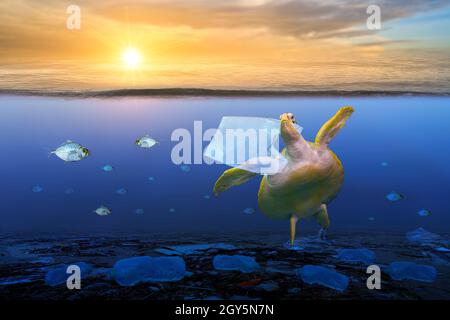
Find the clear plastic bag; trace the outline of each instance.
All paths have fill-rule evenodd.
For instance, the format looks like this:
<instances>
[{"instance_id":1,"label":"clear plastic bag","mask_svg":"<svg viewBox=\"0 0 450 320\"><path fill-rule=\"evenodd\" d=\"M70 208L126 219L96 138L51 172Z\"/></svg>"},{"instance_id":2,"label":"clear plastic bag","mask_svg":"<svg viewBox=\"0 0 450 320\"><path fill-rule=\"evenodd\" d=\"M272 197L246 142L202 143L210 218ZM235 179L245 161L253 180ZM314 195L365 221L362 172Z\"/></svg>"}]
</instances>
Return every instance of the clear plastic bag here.
<instances>
[{"instance_id":1,"label":"clear plastic bag","mask_svg":"<svg viewBox=\"0 0 450 320\"><path fill-rule=\"evenodd\" d=\"M252 117L223 117L217 130L210 143L206 148L204 152L204 157L212 161L230 166L239 168L262 175L272 175L278 173L286 166L287 162L286 158L282 156L279 149L280 145L280 120L266 118ZM299 132L303 129L296 125Z\"/></svg>"}]
</instances>

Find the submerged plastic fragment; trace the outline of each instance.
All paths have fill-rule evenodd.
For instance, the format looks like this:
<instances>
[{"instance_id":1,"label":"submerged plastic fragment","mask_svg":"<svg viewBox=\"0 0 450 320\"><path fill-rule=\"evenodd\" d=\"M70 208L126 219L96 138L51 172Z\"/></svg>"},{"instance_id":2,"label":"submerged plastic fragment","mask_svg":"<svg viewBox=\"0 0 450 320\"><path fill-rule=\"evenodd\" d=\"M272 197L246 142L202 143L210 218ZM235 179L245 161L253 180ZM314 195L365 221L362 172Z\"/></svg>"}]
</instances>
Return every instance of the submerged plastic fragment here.
<instances>
[{"instance_id":1,"label":"submerged plastic fragment","mask_svg":"<svg viewBox=\"0 0 450 320\"><path fill-rule=\"evenodd\" d=\"M413 262L403 261L398 262L394 262L389 265L387 269L387 272L392 279L397 280L415 280L425 282L432 282L436 279L437 273L436 269L434 267L426 265L417 264Z\"/></svg>"},{"instance_id":2,"label":"submerged plastic fragment","mask_svg":"<svg viewBox=\"0 0 450 320\"><path fill-rule=\"evenodd\" d=\"M305 265L305 266L297 270L297 276L301 278L304 283L311 284L316 284L342 292L346 290L348 286L349 282L349 278L346 276L332 269L320 266L309 265Z\"/></svg>"},{"instance_id":3,"label":"submerged plastic fragment","mask_svg":"<svg viewBox=\"0 0 450 320\"><path fill-rule=\"evenodd\" d=\"M280 127L280 120L254 117L223 117L217 130L210 143L204 151L204 157L217 163L225 164L232 167L236 167L259 174L275 174L281 171L287 164L286 158L279 153ZM295 125L300 133L303 128Z\"/></svg>"},{"instance_id":4,"label":"submerged plastic fragment","mask_svg":"<svg viewBox=\"0 0 450 320\"><path fill-rule=\"evenodd\" d=\"M55 286L65 284L70 274L66 273L69 266L64 264L57 267L51 269L46 273L45 278L45 283L50 286ZM76 262L69 265L76 265L80 268L81 274L81 279L85 278L92 272L93 268L91 265L84 262Z\"/></svg>"},{"instance_id":5,"label":"submerged plastic fragment","mask_svg":"<svg viewBox=\"0 0 450 320\"><path fill-rule=\"evenodd\" d=\"M442 239L439 235L432 233L420 227L420 228L417 229L406 233L406 237L409 242L421 244L431 244L437 242L438 242Z\"/></svg>"},{"instance_id":6,"label":"submerged plastic fragment","mask_svg":"<svg viewBox=\"0 0 450 320\"><path fill-rule=\"evenodd\" d=\"M123 286L132 286L142 282L166 282L179 281L185 276L186 268L184 260L180 257L159 257L140 256L120 260L116 262L111 273L117 283Z\"/></svg>"},{"instance_id":7,"label":"submerged plastic fragment","mask_svg":"<svg viewBox=\"0 0 450 320\"><path fill-rule=\"evenodd\" d=\"M376 256L374 252L371 250L364 248L360 248L356 249L342 249L338 250L338 254L337 258L342 261L353 263L357 263L372 264L375 260Z\"/></svg>"},{"instance_id":8,"label":"submerged plastic fragment","mask_svg":"<svg viewBox=\"0 0 450 320\"><path fill-rule=\"evenodd\" d=\"M211 244L200 244L188 245L168 246L164 248L156 249L157 252L170 255L190 255L201 254L206 251L213 249L228 250L236 250L237 248L233 245L221 243L213 243Z\"/></svg>"},{"instance_id":9,"label":"submerged plastic fragment","mask_svg":"<svg viewBox=\"0 0 450 320\"><path fill-rule=\"evenodd\" d=\"M216 270L239 271L244 273L248 273L256 271L261 268L260 266L253 257L241 255L216 255L213 260L213 265Z\"/></svg>"}]
</instances>

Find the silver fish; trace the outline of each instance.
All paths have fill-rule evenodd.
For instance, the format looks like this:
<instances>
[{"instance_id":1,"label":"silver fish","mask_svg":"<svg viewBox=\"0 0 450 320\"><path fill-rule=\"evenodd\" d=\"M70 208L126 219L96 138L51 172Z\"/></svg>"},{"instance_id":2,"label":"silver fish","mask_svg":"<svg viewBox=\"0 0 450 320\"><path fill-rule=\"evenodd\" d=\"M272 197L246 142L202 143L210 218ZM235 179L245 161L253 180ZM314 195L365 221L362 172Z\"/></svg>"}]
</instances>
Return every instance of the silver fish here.
<instances>
[{"instance_id":1,"label":"silver fish","mask_svg":"<svg viewBox=\"0 0 450 320\"><path fill-rule=\"evenodd\" d=\"M135 143L138 146L142 148L151 148L158 143L155 139L152 138L148 135L146 135L141 138L136 140Z\"/></svg>"},{"instance_id":2,"label":"silver fish","mask_svg":"<svg viewBox=\"0 0 450 320\"><path fill-rule=\"evenodd\" d=\"M67 162L70 162L79 161L87 157L90 153L90 151L86 148L77 143L70 141L72 140L68 140L50 153L54 154L61 159Z\"/></svg>"},{"instance_id":3,"label":"silver fish","mask_svg":"<svg viewBox=\"0 0 450 320\"><path fill-rule=\"evenodd\" d=\"M102 216L106 216L110 214L111 214L112 211L108 208L107 207L102 205L103 206L101 206L94 211L97 215Z\"/></svg>"}]
</instances>

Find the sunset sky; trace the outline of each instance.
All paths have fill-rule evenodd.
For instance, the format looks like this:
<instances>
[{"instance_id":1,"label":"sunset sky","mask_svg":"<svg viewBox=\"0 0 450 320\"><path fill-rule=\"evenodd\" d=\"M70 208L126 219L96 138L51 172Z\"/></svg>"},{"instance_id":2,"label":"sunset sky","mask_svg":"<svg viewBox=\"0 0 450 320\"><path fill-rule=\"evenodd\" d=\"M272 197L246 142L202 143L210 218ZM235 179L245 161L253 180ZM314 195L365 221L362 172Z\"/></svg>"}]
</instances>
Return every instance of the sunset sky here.
<instances>
[{"instance_id":1,"label":"sunset sky","mask_svg":"<svg viewBox=\"0 0 450 320\"><path fill-rule=\"evenodd\" d=\"M0 8L0 89L84 90L89 89L183 87L283 89L314 90L332 88L351 90L357 84L359 89L404 88L421 91L448 91L450 68L450 1L416 0L368 1L346 0L230 0L224 1L202 0L132 0L128 1L108 0L89 1L85 0L1 0ZM372 3L381 7L381 30L368 30L366 26L367 8ZM81 8L81 30L66 29L67 7L73 3ZM126 48L134 48L140 53L139 65L131 69L123 59Z\"/></svg>"}]
</instances>

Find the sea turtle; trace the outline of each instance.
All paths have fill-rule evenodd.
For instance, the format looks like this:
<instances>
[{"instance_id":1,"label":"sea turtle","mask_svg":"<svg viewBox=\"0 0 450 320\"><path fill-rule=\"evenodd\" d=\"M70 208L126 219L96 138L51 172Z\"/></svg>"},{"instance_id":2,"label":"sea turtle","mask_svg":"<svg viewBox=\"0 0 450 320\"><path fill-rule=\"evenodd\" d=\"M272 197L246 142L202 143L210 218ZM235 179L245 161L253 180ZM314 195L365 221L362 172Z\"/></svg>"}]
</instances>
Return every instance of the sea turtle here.
<instances>
[{"instance_id":1,"label":"sea turtle","mask_svg":"<svg viewBox=\"0 0 450 320\"><path fill-rule=\"evenodd\" d=\"M258 193L258 203L261 210L269 218L281 220L290 218L290 240L292 245L294 244L297 220L315 217L321 228L319 235L323 239L330 224L326 205L333 200L341 189L344 177L343 167L340 160L327 146L330 142L343 127L355 109L347 106L342 108L322 126L313 142L306 141L294 126L295 120L291 113L285 113L280 116L280 133L286 147L281 152L289 162L279 173L263 176ZM223 173L215 183L214 192L216 196L233 186L237 186L246 182L258 174L238 168L231 168Z\"/></svg>"}]
</instances>

